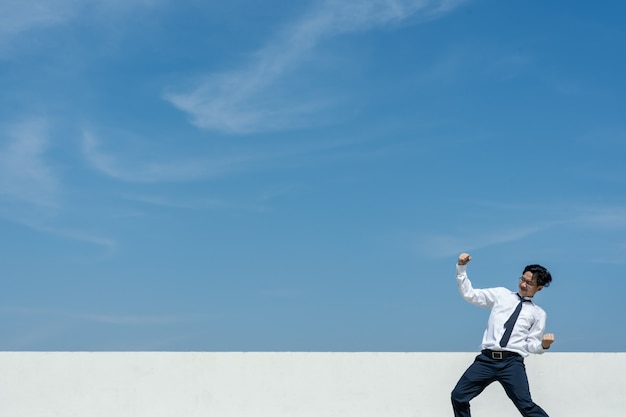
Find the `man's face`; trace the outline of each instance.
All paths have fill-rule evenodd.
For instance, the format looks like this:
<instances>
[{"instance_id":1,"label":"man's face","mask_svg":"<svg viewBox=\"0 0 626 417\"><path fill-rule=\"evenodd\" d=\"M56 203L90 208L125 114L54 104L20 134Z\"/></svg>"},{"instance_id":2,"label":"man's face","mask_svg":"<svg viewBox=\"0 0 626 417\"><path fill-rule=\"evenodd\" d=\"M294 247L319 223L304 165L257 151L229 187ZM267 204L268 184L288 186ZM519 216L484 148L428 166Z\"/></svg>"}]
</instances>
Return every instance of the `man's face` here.
<instances>
[{"instance_id":1,"label":"man's face","mask_svg":"<svg viewBox=\"0 0 626 417\"><path fill-rule=\"evenodd\" d=\"M537 286L537 283L531 272L527 270L519 280L518 289L519 294L523 297L532 297L539 291L544 287L542 286Z\"/></svg>"}]
</instances>

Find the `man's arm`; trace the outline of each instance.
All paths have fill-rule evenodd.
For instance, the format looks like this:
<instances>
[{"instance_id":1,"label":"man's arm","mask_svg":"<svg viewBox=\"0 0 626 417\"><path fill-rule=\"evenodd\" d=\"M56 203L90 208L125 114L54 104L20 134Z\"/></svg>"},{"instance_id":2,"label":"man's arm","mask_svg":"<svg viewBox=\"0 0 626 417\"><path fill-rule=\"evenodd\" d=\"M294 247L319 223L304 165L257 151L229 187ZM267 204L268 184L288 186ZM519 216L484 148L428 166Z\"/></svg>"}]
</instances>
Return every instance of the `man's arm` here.
<instances>
[{"instance_id":1,"label":"man's arm","mask_svg":"<svg viewBox=\"0 0 626 417\"><path fill-rule=\"evenodd\" d=\"M537 317L537 319L530 329L527 340L527 346L526 348L529 353L538 354L544 353L554 341L554 334L550 333L544 333L546 325L546 316L544 311L540 309L540 313Z\"/></svg>"},{"instance_id":2,"label":"man's arm","mask_svg":"<svg viewBox=\"0 0 626 417\"><path fill-rule=\"evenodd\" d=\"M492 289L474 289L466 273L467 263L469 263L471 259L470 255L466 253L463 253L459 255L456 268L456 275L458 288L460 293L465 300L475 305L486 308L491 308L495 301L496 295Z\"/></svg>"}]
</instances>

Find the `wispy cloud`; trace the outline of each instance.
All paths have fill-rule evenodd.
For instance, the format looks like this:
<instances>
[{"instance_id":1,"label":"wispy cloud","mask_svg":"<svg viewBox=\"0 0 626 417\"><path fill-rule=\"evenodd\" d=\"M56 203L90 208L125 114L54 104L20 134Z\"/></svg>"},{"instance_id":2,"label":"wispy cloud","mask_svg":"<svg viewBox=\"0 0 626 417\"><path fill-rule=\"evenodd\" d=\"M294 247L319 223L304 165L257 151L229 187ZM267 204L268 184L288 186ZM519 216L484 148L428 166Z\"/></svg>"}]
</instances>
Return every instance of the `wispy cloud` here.
<instances>
[{"instance_id":1,"label":"wispy cloud","mask_svg":"<svg viewBox=\"0 0 626 417\"><path fill-rule=\"evenodd\" d=\"M116 179L124 181L149 183L154 182L169 182L190 181L218 177L240 171L248 163L259 157L251 154L241 154L212 159L204 158L187 158L174 161L166 160L148 162L145 154L135 159L126 155L126 160L113 153L109 153L103 150L100 142L96 135L86 131L83 135L82 148L86 159L92 168ZM138 164L137 160L143 161Z\"/></svg>"},{"instance_id":2,"label":"wispy cloud","mask_svg":"<svg viewBox=\"0 0 626 417\"><path fill-rule=\"evenodd\" d=\"M105 324L122 325L126 326L145 325L162 325L203 320L211 316L195 314L177 314L155 315L132 315L116 314L82 313L63 311L32 308L16 307L0 307L0 313L4 314L26 316L42 316L49 317L53 316Z\"/></svg>"},{"instance_id":3,"label":"wispy cloud","mask_svg":"<svg viewBox=\"0 0 626 417\"><path fill-rule=\"evenodd\" d=\"M64 209L60 197L62 185L55 171L48 161L48 154L50 142L47 123L42 120L33 120L22 123L5 126L6 137L0 141L0 200L1 204L0 216L36 231L105 248L109 252L114 251L116 244L112 239L95 235L84 231L70 229L51 225L53 221Z\"/></svg>"},{"instance_id":4,"label":"wispy cloud","mask_svg":"<svg viewBox=\"0 0 626 417\"><path fill-rule=\"evenodd\" d=\"M0 3L0 42L8 40L11 37L30 30L45 28L66 22L74 16L77 6L81 3L77 0L49 0L45 1L35 0L5 0Z\"/></svg>"},{"instance_id":5,"label":"wispy cloud","mask_svg":"<svg viewBox=\"0 0 626 417\"><path fill-rule=\"evenodd\" d=\"M180 323L185 322L201 320L206 318L206 316L198 315L179 314L169 315L126 315L104 314L65 314L69 317L98 323L128 326L149 325L163 325Z\"/></svg>"},{"instance_id":6,"label":"wispy cloud","mask_svg":"<svg viewBox=\"0 0 626 417\"><path fill-rule=\"evenodd\" d=\"M199 210L210 209L218 209L232 207L232 206L229 202L219 198L204 198L193 200L182 200L180 197L176 198L170 197L163 195L150 195L144 194L142 195L126 195L123 197L129 200L148 205L177 209Z\"/></svg>"},{"instance_id":7,"label":"wispy cloud","mask_svg":"<svg viewBox=\"0 0 626 417\"><path fill-rule=\"evenodd\" d=\"M268 198L265 194L259 197L241 201L234 198L207 197L191 198L186 198L179 196L171 196L162 194L158 195L144 195L123 195L125 199L145 205L167 209L177 209L194 211L201 210L232 210L250 212L264 212L269 210ZM137 217L142 214L136 213Z\"/></svg>"},{"instance_id":8,"label":"wispy cloud","mask_svg":"<svg viewBox=\"0 0 626 417\"><path fill-rule=\"evenodd\" d=\"M484 203L483 206L489 206L498 210L527 211L539 212L553 216L553 220L536 221L531 225L514 228L507 228L489 231L483 230L474 234L455 235L449 234L439 234L423 235L418 239L417 248L420 254L435 258L441 258L454 255L462 251L471 251L511 242L519 241L553 228L569 230L573 233L579 234L582 229L592 234L598 231L613 231L619 234L626 228L626 207L617 205L597 206L577 206L573 203L556 205L510 204ZM611 262L623 263L623 256L619 256L619 260ZM619 249L620 254L625 252Z\"/></svg>"},{"instance_id":9,"label":"wispy cloud","mask_svg":"<svg viewBox=\"0 0 626 417\"><path fill-rule=\"evenodd\" d=\"M298 188L296 184L279 184L266 187L258 192L252 199L246 202L239 202L228 199L217 197L201 197L197 198L193 197L189 198L178 196L138 194L127 194L122 197L125 199L147 205L167 208L189 210L216 210L231 209L256 212L268 210L267 204L272 200L283 196L292 192Z\"/></svg>"},{"instance_id":10,"label":"wispy cloud","mask_svg":"<svg viewBox=\"0 0 626 417\"><path fill-rule=\"evenodd\" d=\"M58 204L59 183L52 168L46 163L45 155L48 145L47 130L46 123L40 120L36 120L6 127L6 136L2 142L4 146L0 149L0 198L13 203L26 204L49 208L56 208Z\"/></svg>"},{"instance_id":11,"label":"wispy cloud","mask_svg":"<svg viewBox=\"0 0 626 417\"><path fill-rule=\"evenodd\" d=\"M109 254L115 251L117 246L117 242L111 238L98 235L80 230L72 230L64 228L55 227L31 221L22 221L21 224L39 232L41 232L67 239L92 245L98 246L105 250L107 254Z\"/></svg>"},{"instance_id":12,"label":"wispy cloud","mask_svg":"<svg viewBox=\"0 0 626 417\"><path fill-rule=\"evenodd\" d=\"M302 296L301 291L292 289L278 288L270 289L261 290L260 293L261 296L269 298L284 299L291 299L296 298Z\"/></svg>"},{"instance_id":13,"label":"wispy cloud","mask_svg":"<svg viewBox=\"0 0 626 417\"><path fill-rule=\"evenodd\" d=\"M621 230L626 229L626 207L616 206L607 206L605 207L585 208L580 210L581 213L573 222L578 225L589 227L598 228L606 230Z\"/></svg>"},{"instance_id":14,"label":"wispy cloud","mask_svg":"<svg viewBox=\"0 0 626 417\"><path fill-rule=\"evenodd\" d=\"M202 128L231 133L244 133L277 130L308 124L311 116L332 105L332 101L315 99L302 94L301 89L297 97L289 94L290 87L283 84L287 76L302 65L317 45L327 39L343 34L364 31L374 28L397 23L416 16L431 18L442 15L458 7L464 1L446 0L328 0L316 5L307 15L287 26L263 48L254 54L254 58L247 67L223 73L210 75L188 92L168 92L164 97L180 109L190 114L195 125Z\"/></svg>"},{"instance_id":15,"label":"wispy cloud","mask_svg":"<svg viewBox=\"0 0 626 417\"><path fill-rule=\"evenodd\" d=\"M215 317L207 314L160 314L156 315L144 314L135 315L61 311L60 310L4 306L0 306L0 315L5 319L15 320L17 316L35 320L35 325L27 326L16 334L6 335L1 342L4 348L14 350L31 349L35 346L41 346L60 339L66 340L71 349L75 349L74 343L82 344L80 342L64 336L71 334L77 326L88 325L91 329L95 326L114 326L118 328L126 327L167 326L204 321ZM173 337L165 337L148 342L140 342L144 349L155 349L161 346L167 347L179 337L189 338L190 335ZM115 349L129 349L129 341L118 341L113 344ZM103 348L101 344L97 349ZM91 351L95 347L90 347Z\"/></svg>"},{"instance_id":16,"label":"wispy cloud","mask_svg":"<svg viewBox=\"0 0 626 417\"><path fill-rule=\"evenodd\" d=\"M529 226L526 227L506 229L487 233L481 233L476 236L464 236L466 237L447 235L432 235L421 237L418 246L418 251L426 256L436 258L442 258L456 255L462 251L472 251L496 245L518 241L524 239L545 229L545 226Z\"/></svg>"},{"instance_id":17,"label":"wispy cloud","mask_svg":"<svg viewBox=\"0 0 626 417\"><path fill-rule=\"evenodd\" d=\"M314 142L291 143L285 146L278 144L271 146L240 148L236 150L223 151L211 157L196 156L185 156L175 157L171 155L156 154L152 148L152 155L148 149L154 146L153 142L133 136L136 147L132 150L115 145L121 142L115 135L127 136L127 133L106 133L101 141L99 136L89 131L85 131L82 138L82 149L84 157L91 168L107 176L122 181L141 183L172 182L186 182L213 179L236 174L296 164L295 157L323 157L339 149L354 145L355 140L322 140ZM207 201L200 204L224 204L219 200ZM302 158L298 158L297 163L300 167L307 162ZM285 193L283 189L270 191L272 193ZM152 203L159 203L154 198ZM104 150L105 146L112 150Z\"/></svg>"},{"instance_id":18,"label":"wispy cloud","mask_svg":"<svg viewBox=\"0 0 626 417\"><path fill-rule=\"evenodd\" d=\"M0 4L0 50L10 46L19 36L29 32L46 30L69 23L87 14L93 17L101 18L104 14L108 20L112 16L125 14L137 7L145 8L150 7L166 2L166 0L41 0L2 0Z\"/></svg>"},{"instance_id":19,"label":"wispy cloud","mask_svg":"<svg viewBox=\"0 0 626 417\"><path fill-rule=\"evenodd\" d=\"M53 321L43 320L32 325L21 327L17 334L4 334L1 342L4 350L30 350L34 347L40 346L51 340L56 340L69 332L72 326L67 320L59 320Z\"/></svg>"}]
</instances>

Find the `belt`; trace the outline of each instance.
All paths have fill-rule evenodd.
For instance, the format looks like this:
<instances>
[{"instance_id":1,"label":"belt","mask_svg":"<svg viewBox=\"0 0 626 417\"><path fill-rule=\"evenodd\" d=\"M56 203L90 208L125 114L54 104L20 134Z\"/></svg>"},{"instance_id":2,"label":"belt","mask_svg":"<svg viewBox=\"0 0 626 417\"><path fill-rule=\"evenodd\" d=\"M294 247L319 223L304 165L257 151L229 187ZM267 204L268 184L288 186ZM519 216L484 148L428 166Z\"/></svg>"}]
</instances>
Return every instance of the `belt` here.
<instances>
[{"instance_id":1,"label":"belt","mask_svg":"<svg viewBox=\"0 0 626 417\"><path fill-rule=\"evenodd\" d=\"M483 350L482 351L482 355L483 354L492 359L497 360L501 360L508 357L515 356L520 356L518 353L509 351L495 351L487 349Z\"/></svg>"}]
</instances>

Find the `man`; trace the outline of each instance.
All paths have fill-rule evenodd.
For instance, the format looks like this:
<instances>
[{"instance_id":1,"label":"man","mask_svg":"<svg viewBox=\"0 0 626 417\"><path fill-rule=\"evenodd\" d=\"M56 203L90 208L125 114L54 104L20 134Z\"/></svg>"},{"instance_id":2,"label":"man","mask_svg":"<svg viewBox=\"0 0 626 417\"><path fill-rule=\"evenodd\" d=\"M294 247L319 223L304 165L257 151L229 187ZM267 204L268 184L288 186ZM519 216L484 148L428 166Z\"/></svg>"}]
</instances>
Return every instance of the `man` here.
<instances>
[{"instance_id":1,"label":"man","mask_svg":"<svg viewBox=\"0 0 626 417\"><path fill-rule=\"evenodd\" d=\"M462 253L458 259L456 277L459 290L464 299L475 305L491 309L487 327L484 333L481 347L482 352L462 376L452 392L451 397L455 417L470 417L470 400L477 396L490 384L495 381L499 382L522 415L526 417L548 417L545 411L532 401L523 359L530 354L540 354L547 350L554 341L554 334L544 334L547 313L532 301L536 293L549 286L552 280L551 274L544 267L535 264L526 266L519 281L517 294L505 288L474 289L466 273L466 265L472 259L468 253Z\"/></svg>"}]
</instances>

